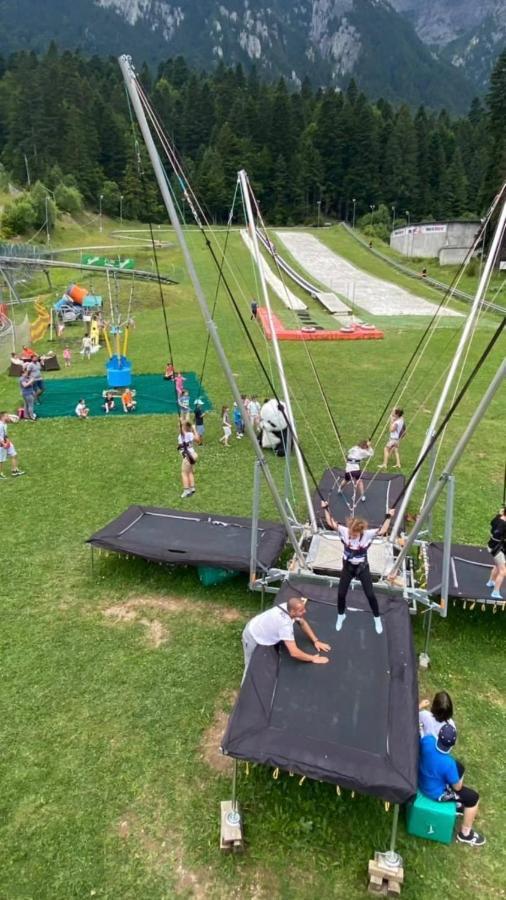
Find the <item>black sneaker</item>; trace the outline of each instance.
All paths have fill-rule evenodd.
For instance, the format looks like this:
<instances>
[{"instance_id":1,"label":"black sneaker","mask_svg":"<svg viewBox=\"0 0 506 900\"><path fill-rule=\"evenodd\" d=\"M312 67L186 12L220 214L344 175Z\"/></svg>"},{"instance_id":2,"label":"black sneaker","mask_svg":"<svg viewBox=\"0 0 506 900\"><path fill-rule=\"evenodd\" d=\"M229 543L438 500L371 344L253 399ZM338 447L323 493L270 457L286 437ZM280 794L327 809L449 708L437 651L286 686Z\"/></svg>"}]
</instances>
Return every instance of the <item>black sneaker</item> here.
<instances>
[{"instance_id":1,"label":"black sneaker","mask_svg":"<svg viewBox=\"0 0 506 900\"><path fill-rule=\"evenodd\" d=\"M486 838L482 835L472 829L471 829L468 835L464 835L461 831L457 833L457 841L463 843L468 844L472 846L483 846L486 842Z\"/></svg>"},{"instance_id":2,"label":"black sneaker","mask_svg":"<svg viewBox=\"0 0 506 900\"><path fill-rule=\"evenodd\" d=\"M12 477L16 477L24 475L26 473L18 468L14 470L13 470L11 474L12 474Z\"/></svg>"}]
</instances>

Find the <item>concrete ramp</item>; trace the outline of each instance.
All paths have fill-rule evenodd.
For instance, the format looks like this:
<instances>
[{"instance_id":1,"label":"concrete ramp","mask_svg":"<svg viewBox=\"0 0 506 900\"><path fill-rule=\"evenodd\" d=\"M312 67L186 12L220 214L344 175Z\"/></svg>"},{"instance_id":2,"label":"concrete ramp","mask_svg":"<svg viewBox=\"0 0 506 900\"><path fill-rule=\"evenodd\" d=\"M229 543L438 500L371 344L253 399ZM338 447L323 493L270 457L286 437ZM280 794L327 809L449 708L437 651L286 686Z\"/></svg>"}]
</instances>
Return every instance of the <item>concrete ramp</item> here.
<instances>
[{"instance_id":1,"label":"concrete ramp","mask_svg":"<svg viewBox=\"0 0 506 900\"><path fill-rule=\"evenodd\" d=\"M349 298L352 306L356 306L373 316L400 316L404 315L433 317L438 308L434 303L417 296L394 284L376 277L354 266L322 243L312 235L302 232L277 231L277 236L297 261L311 276L346 298ZM439 315L447 317L461 317L460 313L445 308L440 311Z\"/></svg>"},{"instance_id":2,"label":"concrete ramp","mask_svg":"<svg viewBox=\"0 0 506 900\"><path fill-rule=\"evenodd\" d=\"M333 292L317 292L315 295L319 302L332 314L336 314L341 315L350 314L351 312L350 308L339 298Z\"/></svg>"}]
</instances>

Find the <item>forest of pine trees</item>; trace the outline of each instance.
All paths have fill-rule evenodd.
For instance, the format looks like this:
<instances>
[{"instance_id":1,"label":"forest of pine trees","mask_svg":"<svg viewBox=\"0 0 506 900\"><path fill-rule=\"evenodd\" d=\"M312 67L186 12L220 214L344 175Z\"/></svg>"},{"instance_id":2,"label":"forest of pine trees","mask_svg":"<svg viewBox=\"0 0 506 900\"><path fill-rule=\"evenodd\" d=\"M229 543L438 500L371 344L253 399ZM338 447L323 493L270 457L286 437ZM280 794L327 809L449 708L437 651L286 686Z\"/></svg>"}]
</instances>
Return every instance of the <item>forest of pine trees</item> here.
<instances>
[{"instance_id":1,"label":"forest of pine trees","mask_svg":"<svg viewBox=\"0 0 506 900\"><path fill-rule=\"evenodd\" d=\"M396 108L382 99L372 103L351 81L346 93L312 88L307 82L296 92L289 92L283 80L273 85L260 82L255 73L219 66L210 74L192 71L180 57L161 65L154 79L145 67L140 77L180 156L194 190L217 222L227 220L238 169L246 167L267 221L277 225L315 221L317 201L321 201L321 216L350 219L354 199L357 217L383 205L389 210L395 205L398 222L409 209L411 220L478 215L484 210L506 174L506 55L504 51L497 62L485 101L474 100L467 116L459 119L421 107L415 112L405 105ZM52 190L77 189L93 209L102 193L104 211L117 216L120 194L125 217L156 220L164 217L148 164L148 193L141 190L131 120L117 61L91 58L51 47L43 57L23 51L0 63L0 157L4 178L21 187L40 181Z\"/></svg>"}]
</instances>

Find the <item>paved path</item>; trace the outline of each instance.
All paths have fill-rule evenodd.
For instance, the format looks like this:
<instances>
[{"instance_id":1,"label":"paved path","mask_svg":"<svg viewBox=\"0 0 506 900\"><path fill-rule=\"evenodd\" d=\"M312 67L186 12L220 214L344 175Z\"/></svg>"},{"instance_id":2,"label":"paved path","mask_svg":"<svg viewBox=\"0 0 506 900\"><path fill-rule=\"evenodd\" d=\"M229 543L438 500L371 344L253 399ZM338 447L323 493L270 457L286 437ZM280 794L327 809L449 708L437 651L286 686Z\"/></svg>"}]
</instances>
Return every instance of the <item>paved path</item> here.
<instances>
[{"instance_id":1,"label":"paved path","mask_svg":"<svg viewBox=\"0 0 506 900\"><path fill-rule=\"evenodd\" d=\"M275 275L266 261L261 257L262 268L264 276L267 283L281 300L286 307L293 310L307 310L307 305L285 286L281 280ZM255 265L255 255L252 241L246 230L241 230L241 236L252 257ZM262 303L262 298L257 298L258 302Z\"/></svg>"},{"instance_id":2,"label":"paved path","mask_svg":"<svg viewBox=\"0 0 506 900\"><path fill-rule=\"evenodd\" d=\"M301 266L313 277L333 291L347 298L351 304L374 316L398 316L402 315L423 316L433 316L437 309L435 304L411 293L400 287L371 275L356 267L328 248L315 237L302 232L277 231L277 236ZM443 309L439 315L456 317L462 314L450 309Z\"/></svg>"}]
</instances>

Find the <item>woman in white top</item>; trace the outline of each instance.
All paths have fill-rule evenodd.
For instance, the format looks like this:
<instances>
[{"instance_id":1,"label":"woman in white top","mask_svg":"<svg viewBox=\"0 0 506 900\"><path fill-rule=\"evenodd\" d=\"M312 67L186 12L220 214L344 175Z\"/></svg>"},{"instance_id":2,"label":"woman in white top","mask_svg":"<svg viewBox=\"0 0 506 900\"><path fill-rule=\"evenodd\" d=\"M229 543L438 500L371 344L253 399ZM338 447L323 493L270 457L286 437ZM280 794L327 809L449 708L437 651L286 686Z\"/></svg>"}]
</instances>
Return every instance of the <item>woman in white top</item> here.
<instances>
[{"instance_id":1,"label":"woman in white top","mask_svg":"<svg viewBox=\"0 0 506 900\"><path fill-rule=\"evenodd\" d=\"M450 695L445 691L440 691L434 697L431 704L427 698L421 701L419 707L419 724L421 737L425 737L431 735L437 739L441 728L444 724L448 723L456 728L453 718L453 704Z\"/></svg>"},{"instance_id":2,"label":"woman in white top","mask_svg":"<svg viewBox=\"0 0 506 900\"><path fill-rule=\"evenodd\" d=\"M365 502L366 498L361 468L363 461L372 457L374 451L369 440L365 440L350 448L347 454L344 477L340 480L337 486L338 493L342 493L343 487L347 484L353 484L353 497L355 497L357 487L360 494L360 501Z\"/></svg>"},{"instance_id":3,"label":"woman in white top","mask_svg":"<svg viewBox=\"0 0 506 900\"><path fill-rule=\"evenodd\" d=\"M383 631L377 599L374 592L367 556L368 549L376 537L385 535L390 527L391 519L395 512L394 508L389 511L381 528L368 529L368 524L365 520L353 517L348 519L346 527L337 522L331 515L326 501L322 501L321 505L327 525L338 533L344 548L342 572L339 582L338 593L338 613L336 625L336 630L340 631L346 617L346 596L352 579L358 579L368 600L374 619L375 630L379 635Z\"/></svg>"},{"instance_id":4,"label":"woman in white top","mask_svg":"<svg viewBox=\"0 0 506 900\"><path fill-rule=\"evenodd\" d=\"M182 457L181 470L181 474L183 490L180 498L185 498L193 495L196 489L195 484L194 467L198 459L197 453L194 447L194 443L200 443L200 438L195 428L191 423L188 422L183 425L178 438L178 449Z\"/></svg>"},{"instance_id":5,"label":"woman in white top","mask_svg":"<svg viewBox=\"0 0 506 900\"><path fill-rule=\"evenodd\" d=\"M403 409L399 408L395 408L390 415L389 426L389 439L384 449L384 454L383 463L379 465L379 468L387 468L389 458L393 453L395 457L395 467L400 468L401 466L399 452L399 448L400 442L405 433L405 422L403 416Z\"/></svg>"}]
</instances>

